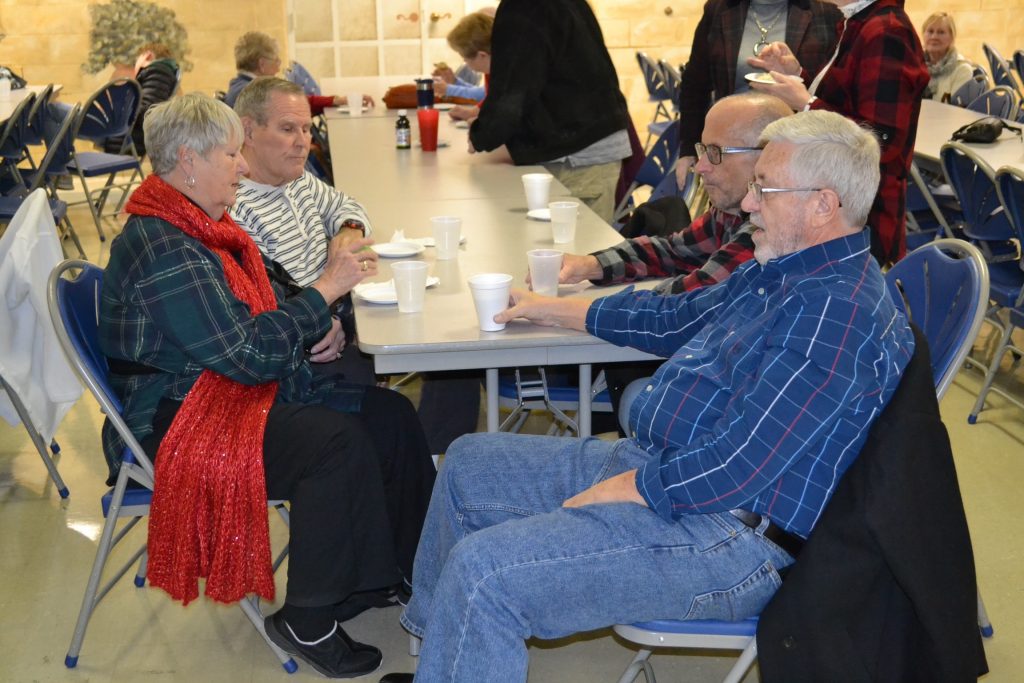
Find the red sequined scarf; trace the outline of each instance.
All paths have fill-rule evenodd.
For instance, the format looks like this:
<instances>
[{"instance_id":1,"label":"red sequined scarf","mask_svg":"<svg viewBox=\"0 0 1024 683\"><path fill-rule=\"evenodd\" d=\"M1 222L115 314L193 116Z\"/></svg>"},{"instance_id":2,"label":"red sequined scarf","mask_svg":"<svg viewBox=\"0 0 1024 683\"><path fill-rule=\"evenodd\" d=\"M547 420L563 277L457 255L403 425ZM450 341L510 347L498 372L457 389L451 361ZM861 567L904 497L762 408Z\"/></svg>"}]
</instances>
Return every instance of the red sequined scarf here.
<instances>
[{"instance_id":1,"label":"red sequined scarf","mask_svg":"<svg viewBox=\"0 0 1024 683\"><path fill-rule=\"evenodd\" d=\"M150 582L185 604L198 596L198 578L206 577L205 595L217 601L231 603L252 592L273 601L274 586L269 539L266 491L262 455L266 419L278 387L277 382L248 386L206 369L191 388L160 445L155 466L155 485L150 512L148 542ZM201 242L221 259L229 288L255 315L278 307L257 246L226 212L218 222L153 173L135 190L126 207L126 213L163 219Z\"/></svg>"}]
</instances>

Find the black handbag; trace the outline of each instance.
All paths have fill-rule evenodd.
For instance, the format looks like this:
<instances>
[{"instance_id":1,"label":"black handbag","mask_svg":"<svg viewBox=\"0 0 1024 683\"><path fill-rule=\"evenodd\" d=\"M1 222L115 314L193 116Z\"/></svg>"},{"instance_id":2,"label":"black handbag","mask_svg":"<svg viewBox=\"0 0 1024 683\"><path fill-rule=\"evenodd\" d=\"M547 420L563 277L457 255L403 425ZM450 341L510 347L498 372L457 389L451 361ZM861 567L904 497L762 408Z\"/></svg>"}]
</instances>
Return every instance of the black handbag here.
<instances>
[{"instance_id":1,"label":"black handbag","mask_svg":"<svg viewBox=\"0 0 1024 683\"><path fill-rule=\"evenodd\" d=\"M1005 127L1020 136L1022 132L1020 128L1006 124L1003 120L996 117L986 117L960 127L952 135L951 140L969 143L991 143L998 139Z\"/></svg>"}]
</instances>

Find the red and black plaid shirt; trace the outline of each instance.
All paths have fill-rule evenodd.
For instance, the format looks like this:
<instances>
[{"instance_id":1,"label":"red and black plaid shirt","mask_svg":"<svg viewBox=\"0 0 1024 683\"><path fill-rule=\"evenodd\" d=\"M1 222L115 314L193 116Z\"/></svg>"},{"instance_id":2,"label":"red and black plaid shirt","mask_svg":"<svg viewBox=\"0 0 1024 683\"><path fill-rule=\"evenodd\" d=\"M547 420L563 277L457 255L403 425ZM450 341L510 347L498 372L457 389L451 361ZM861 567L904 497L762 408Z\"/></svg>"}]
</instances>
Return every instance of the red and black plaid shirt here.
<instances>
[{"instance_id":1,"label":"red and black plaid shirt","mask_svg":"<svg viewBox=\"0 0 1024 683\"><path fill-rule=\"evenodd\" d=\"M712 208L685 228L667 237L651 237L643 236L627 240L614 247L593 253L603 268L603 278L592 281L599 285L636 281L640 279L677 276L658 285L656 292L673 294L696 289L723 281L741 264L753 257L752 227L745 217Z\"/></svg>"},{"instance_id":2,"label":"red and black plaid shirt","mask_svg":"<svg viewBox=\"0 0 1024 683\"><path fill-rule=\"evenodd\" d=\"M903 8L903 0L879 0L849 19L845 31L840 27L841 38L838 56L818 87L812 108L832 110L868 125L875 131L881 144L881 184L868 220L872 239L871 252L881 264L897 262L905 253L905 208L906 180L912 158L922 94L930 79L919 39ZM805 81L810 83L816 73L804 73Z\"/></svg>"}]
</instances>

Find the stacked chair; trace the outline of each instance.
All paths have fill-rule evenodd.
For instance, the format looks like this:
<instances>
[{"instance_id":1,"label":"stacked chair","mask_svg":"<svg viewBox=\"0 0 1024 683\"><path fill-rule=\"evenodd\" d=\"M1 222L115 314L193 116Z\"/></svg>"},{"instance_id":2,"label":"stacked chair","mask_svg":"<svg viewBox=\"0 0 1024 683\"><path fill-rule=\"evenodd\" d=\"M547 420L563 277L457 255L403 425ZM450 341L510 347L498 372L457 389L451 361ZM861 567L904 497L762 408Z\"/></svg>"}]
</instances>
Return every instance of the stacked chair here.
<instances>
[{"instance_id":1,"label":"stacked chair","mask_svg":"<svg viewBox=\"0 0 1024 683\"><path fill-rule=\"evenodd\" d=\"M634 203L632 196L633 192L641 186L656 187L669 175L674 175L674 168L679 156L679 120L674 120L660 136L648 152L643 164L613 214L613 225L618 225L621 229L621 222Z\"/></svg>"},{"instance_id":2,"label":"stacked chair","mask_svg":"<svg viewBox=\"0 0 1024 683\"><path fill-rule=\"evenodd\" d=\"M670 102L673 98L666 85L664 73L657 63L644 53L638 51L636 55L648 94L649 101L657 106L651 121L648 125L648 135L644 145L646 150L652 138L661 134L664 127L664 122L671 122L673 117L665 103Z\"/></svg>"},{"instance_id":3,"label":"stacked chair","mask_svg":"<svg viewBox=\"0 0 1024 683\"><path fill-rule=\"evenodd\" d=\"M0 191L6 192L13 188L24 184L19 166L28 156L26 145L29 137L29 117L36 99L35 95L30 93L17 104L0 132Z\"/></svg>"},{"instance_id":4,"label":"stacked chair","mask_svg":"<svg viewBox=\"0 0 1024 683\"><path fill-rule=\"evenodd\" d=\"M1008 62L1001 56L997 50L987 43L983 43L982 48L991 69L993 81L996 86L1004 86L1011 89L1019 96L1024 95L1021 83Z\"/></svg>"},{"instance_id":5,"label":"stacked chair","mask_svg":"<svg viewBox=\"0 0 1024 683\"><path fill-rule=\"evenodd\" d=\"M1012 119L1016 117L1018 111L1020 99L1016 91L1006 86L999 85L987 90L967 105L967 109L988 115L1006 119Z\"/></svg>"},{"instance_id":6,"label":"stacked chair","mask_svg":"<svg viewBox=\"0 0 1024 683\"><path fill-rule=\"evenodd\" d=\"M22 183L0 198L0 225L9 223L30 193L41 188L46 191L51 212L66 254L66 238L70 238L74 244L81 259L86 257L80 241L67 214L68 203L58 197L56 186L57 179L67 175L66 167L72 157L74 142L70 132L80 111L80 104L76 106L66 117L53 140L49 141L45 154L36 168L22 170L19 174Z\"/></svg>"}]
</instances>

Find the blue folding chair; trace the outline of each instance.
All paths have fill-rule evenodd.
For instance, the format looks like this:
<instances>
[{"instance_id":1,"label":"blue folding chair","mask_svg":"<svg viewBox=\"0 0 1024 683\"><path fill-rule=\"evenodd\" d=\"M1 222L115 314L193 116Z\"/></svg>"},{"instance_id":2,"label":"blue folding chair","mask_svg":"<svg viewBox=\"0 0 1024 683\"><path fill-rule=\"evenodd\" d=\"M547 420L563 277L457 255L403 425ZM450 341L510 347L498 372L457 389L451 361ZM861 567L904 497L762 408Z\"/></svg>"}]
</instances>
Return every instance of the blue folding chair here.
<instances>
[{"instance_id":1,"label":"blue folding chair","mask_svg":"<svg viewBox=\"0 0 1024 683\"><path fill-rule=\"evenodd\" d=\"M674 168L679 156L679 121L672 121L668 128L657 140L648 152L645 160L613 214L613 223L619 222L633 204L632 195L635 190L642 186L656 187L664 180L666 176L674 173Z\"/></svg>"},{"instance_id":2,"label":"blue folding chair","mask_svg":"<svg viewBox=\"0 0 1024 683\"><path fill-rule=\"evenodd\" d=\"M976 423L979 413L983 410L987 394L992 391L1019 407L1024 408L1024 398L995 384L995 380L1007 352L1012 352L1019 358L1024 355L1024 349L1014 344L1012 335L1015 330L1024 327L1024 255L1020 260L1014 263L1004 263L993 269L991 295L994 306L988 318L1000 331L1000 337L991 361L985 368L985 377L977 399L967 422ZM1001 202L1015 230L1018 239L1024 238L1024 171L1004 166L996 175L996 187Z\"/></svg>"},{"instance_id":3,"label":"blue folding chair","mask_svg":"<svg viewBox=\"0 0 1024 683\"><path fill-rule=\"evenodd\" d=\"M986 264L979 251L963 241L946 239L933 242L909 254L885 275L887 284L895 299L902 303L909 316L922 330L932 351L932 364L937 396L941 399L973 345L985 313L988 287ZM740 683L757 657L756 635L758 619L753 617L738 621L714 620L660 620L613 626L614 633L642 647L620 678L618 683L631 683L642 670L649 683L656 681L649 660L655 648L689 648L743 651L724 679L724 683ZM628 429L628 412L633 400L650 380L646 378L632 382L623 392L619 417L624 429ZM979 595L979 627L986 638L993 633Z\"/></svg>"},{"instance_id":4,"label":"blue folding chair","mask_svg":"<svg viewBox=\"0 0 1024 683\"><path fill-rule=\"evenodd\" d=\"M55 187L57 178L67 174L66 165L70 159L74 142L69 132L81 105L76 105L68 114L54 138L47 147L46 153L35 170L25 170L28 180L28 187L17 187L11 194L0 196L0 224L8 224L20 208L29 194L39 188L46 189L50 211L57 227L63 248L65 238L71 238L81 258L85 259L85 252L67 213L67 203L58 198Z\"/></svg>"},{"instance_id":5,"label":"blue folding chair","mask_svg":"<svg viewBox=\"0 0 1024 683\"><path fill-rule=\"evenodd\" d=\"M1019 97L1013 89L1002 85L998 85L985 91L974 100L969 103L966 108L980 113L1005 119L1011 119L1016 116L1019 106Z\"/></svg>"},{"instance_id":6,"label":"blue folding chair","mask_svg":"<svg viewBox=\"0 0 1024 683\"><path fill-rule=\"evenodd\" d=\"M579 387L560 376L550 379L544 367L538 367L536 376L525 376L518 367L513 375L504 375L499 378L498 402L500 407L510 410L510 414L501 423L499 431L519 432L534 410L546 411L552 415L552 421L546 435L579 435L579 422L564 411L579 411ZM610 396L602 372L592 384L591 408L592 412L612 413Z\"/></svg>"},{"instance_id":7,"label":"blue folding chair","mask_svg":"<svg viewBox=\"0 0 1024 683\"><path fill-rule=\"evenodd\" d=\"M658 64L643 52L637 51L636 56L648 94L648 101L657 105L648 128L648 135L643 146L647 149L651 139L656 133L651 131L651 127L663 119L671 122L672 116L664 103L672 98L666 87L664 75Z\"/></svg>"},{"instance_id":8,"label":"blue folding chair","mask_svg":"<svg viewBox=\"0 0 1024 683\"><path fill-rule=\"evenodd\" d=\"M34 94L30 93L24 98L18 102L0 131L0 177L0 181L6 189L24 183L19 165L28 157L27 146L29 123L29 115L36 98Z\"/></svg>"},{"instance_id":9,"label":"blue folding chair","mask_svg":"<svg viewBox=\"0 0 1024 683\"><path fill-rule=\"evenodd\" d=\"M1016 246L1010 242L1015 235L999 199L994 182L994 173L989 165L969 147L959 142L949 142L941 147L940 160L945 174L961 206L963 221L954 226L962 230L964 235L979 247L989 263L1016 259Z\"/></svg>"},{"instance_id":10,"label":"blue folding chair","mask_svg":"<svg viewBox=\"0 0 1024 683\"><path fill-rule=\"evenodd\" d=\"M103 272L99 267L82 260L68 260L57 266L50 275L47 290L49 313L65 354L82 383L93 394L103 412L126 444L114 487L103 496L101 502L105 520L79 615L65 661L69 669L77 665L87 626L96 607L118 580L138 561L134 582L137 587L145 586L146 566L146 545L139 547L101 589L100 584L111 551L148 513L152 495L154 472L152 463L122 418L120 401L108 382L108 363L99 346L98 319ZM246 597L239 602L240 607L289 674L297 670L296 662L266 637L257 597ZM282 501L268 501L288 524L288 513ZM272 563L275 571L285 559L287 548ZM129 520L121 529L116 529L121 518ZM70 271L79 271L71 278Z\"/></svg>"},{"instance_id":11,"label":"blue folding chair","mask_svg":"<svg viewBox=\"0 0 1024 683\"><path fill-rule=\"evenodd\" d=\"M119 79L103 85L84 104L73 129L73 138L88 140L100 146L109 138L123 139L120 153L90 152L74 151L67 169L79 177L86 195L86 199L71 205L82 203L88 205L101 241L106 239L102 225L103 215L117 215L127 198L130 188L143 178L141 160L135 147L131 132L141 104L141 88L133 79ZM111 190L121 190L120 198L112 211L105 211ZM87 180L103 176L107 177L101 187L91 189ZM123 171L132 173L127 181L117 181L116 176Z\"/></svg>"},{"instance_id":12,"label":"blue folding chair","mask_svg":"<svg viewBox=\"0 0 1024 683\"><path fill-rule=\"evenodd\" d=\"M1019 49L1014 52L1013 59L1013 66L1015 69L1019 78L1024 82L1024 49Z\"/></svg>"},{"instance_id":13,"label":"blue folding chair","mask_svg":"<svg viewBox=\"0 0 1024 683\"><path fill-rule=\"evenodd\" d=\"M966 82L951 95L950 103L957 106L966 108L971 103L979 99L989 88L987 77L983 76L975 76Z\"/></svg>"},{"instance_id":14,"label":"blue folding chair","mask_svg":"<svg viewBox=\"0 0 1024 683\"><path fill-rule=\"evenodd\" d=\"M1008 62L1003 58L997 50L987 43L982 43L982 49L991 69L993 81L996 86L1004 86L1010 89L1019 96L1022 94L1020 84L1015 77Z\"/></svg>"}]
</instances>

